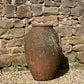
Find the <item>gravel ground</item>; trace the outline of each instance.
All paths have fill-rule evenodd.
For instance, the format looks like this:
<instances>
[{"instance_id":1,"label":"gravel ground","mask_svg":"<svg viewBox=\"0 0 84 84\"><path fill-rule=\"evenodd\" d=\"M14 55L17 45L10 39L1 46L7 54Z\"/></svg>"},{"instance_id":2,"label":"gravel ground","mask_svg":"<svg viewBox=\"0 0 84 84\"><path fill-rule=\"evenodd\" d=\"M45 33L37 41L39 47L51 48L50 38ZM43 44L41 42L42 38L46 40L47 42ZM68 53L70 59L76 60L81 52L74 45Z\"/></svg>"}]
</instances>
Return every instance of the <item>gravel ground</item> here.
<instances>
[{"instance_id":1,"label":"gravel ground","mask_svg":"<svg viewBox=\"0 0 84 84\"><path fill-rule=\"evenodd\" d=\"M52 80L46 81L35 81L32 76L29 70L27 71L18 71L14 72L14 71L0 72L0 84L84 84L84 70L67 70L69 71L65 70L62 70L58 71L56 78Z\"/></svg>"}]
</instances>

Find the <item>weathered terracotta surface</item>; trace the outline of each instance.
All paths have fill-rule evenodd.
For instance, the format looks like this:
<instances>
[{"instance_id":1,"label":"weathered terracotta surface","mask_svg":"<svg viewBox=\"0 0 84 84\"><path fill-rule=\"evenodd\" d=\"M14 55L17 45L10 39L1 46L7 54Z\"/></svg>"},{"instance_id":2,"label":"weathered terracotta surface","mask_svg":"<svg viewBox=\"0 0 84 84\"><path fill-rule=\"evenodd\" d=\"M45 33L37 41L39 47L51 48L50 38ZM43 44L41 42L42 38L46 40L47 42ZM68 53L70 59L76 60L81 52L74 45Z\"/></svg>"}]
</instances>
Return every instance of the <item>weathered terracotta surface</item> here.
<instances>
[{"instance_id":1,"label":"weathered terracotta surface","mask_svg":"<svg viewBox=\"0 0 84 84\"><path fill-rule=\"evenodd\" d=\"M52 26L44 25L33 25L32 29L25 35L25 54L27 62L27 63L32 74L35 80L48 80L54 78L56 75L56 73L58 69L60 62L60 58L61 50L59 45L59 41L57 35L57 34L53 28Z\"/></svg>"}]
</instances>

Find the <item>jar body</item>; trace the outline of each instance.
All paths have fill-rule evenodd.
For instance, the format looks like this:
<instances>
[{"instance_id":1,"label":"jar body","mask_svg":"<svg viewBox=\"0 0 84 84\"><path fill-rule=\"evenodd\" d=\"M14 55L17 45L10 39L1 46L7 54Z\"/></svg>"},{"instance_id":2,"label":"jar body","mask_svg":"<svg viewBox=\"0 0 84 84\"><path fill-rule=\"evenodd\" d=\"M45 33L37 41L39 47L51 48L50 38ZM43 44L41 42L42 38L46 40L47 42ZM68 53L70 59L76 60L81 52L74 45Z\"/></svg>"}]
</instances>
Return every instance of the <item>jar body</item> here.
<instances>
[{"instance_id":1,"label":"jar body","mask_svg":"<svg viewBox=\"0 0 84 84\"><path fill-rule=\"evenodd\" d=\"M31 73L32 73L34 79L37 80L48 80L53 79L56 75L56 73L59 67L60 62L60 58L61 50L59 44L59 40L57 35L54 29L50 26L33 26L31 30L25 35L25 46L24 44L25 50L25 55L27 62L29 68Z\"/></svg>"}]
</instances>

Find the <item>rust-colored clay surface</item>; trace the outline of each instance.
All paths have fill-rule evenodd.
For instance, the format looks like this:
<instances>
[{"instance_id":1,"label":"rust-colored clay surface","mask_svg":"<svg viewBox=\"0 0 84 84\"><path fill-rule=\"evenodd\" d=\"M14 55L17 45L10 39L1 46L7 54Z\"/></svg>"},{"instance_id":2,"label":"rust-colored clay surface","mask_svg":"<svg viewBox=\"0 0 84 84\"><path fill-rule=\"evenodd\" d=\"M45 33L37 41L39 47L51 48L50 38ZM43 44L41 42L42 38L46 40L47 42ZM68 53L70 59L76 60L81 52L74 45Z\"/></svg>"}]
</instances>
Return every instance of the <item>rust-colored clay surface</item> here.
<instances>
[{"instance_id":1,"label":"rust-colored clay surface","mask_svg":"<svg viewBox=\"0 0 84 84\"><path fill-rule=\"evenodd\" d=\"M56 75L56 73L58 69L60 62L60 56L61 50L59 46L59 44L58 37L55 31L52 26L40 25L33 25L32 29L25 35L25 54L27 62L27 63L32 74L35 80L48 80L54 78Z\"/></svg>"}]
</instances>

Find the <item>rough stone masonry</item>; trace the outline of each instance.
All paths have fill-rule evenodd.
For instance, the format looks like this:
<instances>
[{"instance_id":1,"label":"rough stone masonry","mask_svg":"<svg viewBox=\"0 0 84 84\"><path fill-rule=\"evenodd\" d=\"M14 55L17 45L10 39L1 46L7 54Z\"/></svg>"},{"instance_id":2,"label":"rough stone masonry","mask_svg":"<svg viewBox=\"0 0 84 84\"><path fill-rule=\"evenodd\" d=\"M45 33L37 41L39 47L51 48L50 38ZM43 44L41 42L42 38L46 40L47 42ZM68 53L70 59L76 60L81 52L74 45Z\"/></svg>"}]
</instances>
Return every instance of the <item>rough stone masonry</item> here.
<instances>
[{"instance_id":1,"label":"rough stone masonry","mask_svg":"<svg viewBox=\"0 0 84 84\"><path fill-rule=\"evenodd\" d=\"M18 65L26 65L26 61L24 55L24 37L25 33L29 31L31 28L31 24L34 20L34 22L39 22L40 24L41 20L44 24L53 24L54 28L58 34L60 39L61 39L61 45L63 53L68 59L69 61L69 63L75 62L77 59L80 63L84 63L84 0L0 0L0 67L4 67Z\"/></svg>"}]
</instances>

